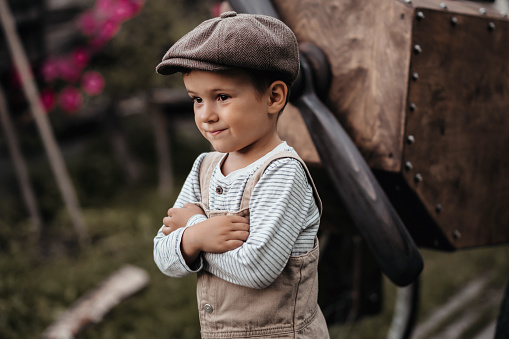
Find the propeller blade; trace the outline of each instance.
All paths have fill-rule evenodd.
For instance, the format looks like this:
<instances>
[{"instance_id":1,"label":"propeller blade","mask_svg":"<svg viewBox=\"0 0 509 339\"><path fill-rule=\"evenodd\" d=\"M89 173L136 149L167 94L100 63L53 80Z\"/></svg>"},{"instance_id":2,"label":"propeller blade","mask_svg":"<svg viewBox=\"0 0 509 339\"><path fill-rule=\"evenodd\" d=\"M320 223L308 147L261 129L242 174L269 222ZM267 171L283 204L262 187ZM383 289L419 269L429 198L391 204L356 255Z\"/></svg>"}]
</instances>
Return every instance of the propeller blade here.
<instances>
[{"instance_id":1,"label":"propeller blade","mask_svg":"<svg viewBox=\"0 0 509 339\"><path fill-rule=\"evenodd\" d=\"M270 0L229 0L230 5L234 11L240 13L259 14L264 15L271 16L278 19L278 15L273 6Z\"/></svg>"},{"instance_id":2,"label":"propeller blade","mask_svg":"<svg viewBox=\"0 0 509 339\"><path fill-rule=\"evenodd\" d=\"M313 88L312 72L305 56L301 54L301 68L303 89L301 94L296 97L294 104L298 107L305 122L324 166L327 170L335 187L352 218L361 236L367 243L378 262L382 270L396 285L405 286L413 282L419 275L423 267L422 258L413 240L359 151L348 135L335 117L316 95Z\"/></svg>"}]
</instances>

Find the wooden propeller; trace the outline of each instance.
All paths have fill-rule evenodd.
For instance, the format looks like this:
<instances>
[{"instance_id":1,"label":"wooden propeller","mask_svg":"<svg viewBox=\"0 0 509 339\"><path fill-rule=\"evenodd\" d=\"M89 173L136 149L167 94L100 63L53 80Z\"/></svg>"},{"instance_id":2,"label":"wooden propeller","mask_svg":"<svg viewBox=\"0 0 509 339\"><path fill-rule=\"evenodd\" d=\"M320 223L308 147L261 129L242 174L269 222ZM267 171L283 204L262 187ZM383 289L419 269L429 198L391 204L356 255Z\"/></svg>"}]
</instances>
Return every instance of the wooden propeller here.
<instances>
[{"instance_id":1,"label":"wooden propeller","mask_svg":"<svg viewBox=\"0 0 509 339\"><path fill-rule=\"evenodd\" d=\"M413 240L359 151L339 122L317 96L314 89L313 72L309 62L310 56L313 61L327 59L315 57L321 53L318 47L310 48L309 44L305 49L301 49L301 72L298 80L292 89L292 102L298 107L312 138L322 162L328 173L335 188L351 216L359 232L370 248L382 270L392 282L400 286L405 286L413 282L419 275L423 267L422 258ZM246 0L229 0L231 7L236 11L240 13L262 14L277 17L277 13L269 0L258 1ZM316 73L323 77L323 72Z\"/></svg>"}]
</instances>

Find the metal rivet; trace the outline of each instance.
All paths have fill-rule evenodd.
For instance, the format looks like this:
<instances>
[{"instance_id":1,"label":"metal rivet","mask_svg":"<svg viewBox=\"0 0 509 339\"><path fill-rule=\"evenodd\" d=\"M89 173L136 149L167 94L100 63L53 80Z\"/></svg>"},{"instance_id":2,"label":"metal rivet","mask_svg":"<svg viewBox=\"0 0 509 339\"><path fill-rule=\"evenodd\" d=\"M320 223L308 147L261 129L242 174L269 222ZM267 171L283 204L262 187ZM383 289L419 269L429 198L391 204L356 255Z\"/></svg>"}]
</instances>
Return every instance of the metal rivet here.
<instances>
[{"instance_id":1,"label":"metal rivet","mask_svg":"<svg viewBox=\"0 0 509 339\"><path fill-rule=\"evenodd\" d=\"M486 9L481 7L479 10L479 12L483 15L487 14L486 13Z\"/></svg>"},{"instance_id":2,"label":"metal rivet","mask_svg":"<svg viewBox=\"0 0 509 339\"><path fill-rule=\"evenodd\" d=\"M417 184L418 183L423 181L423 178L421 174L417 173L416 175L415 173L414 180Z\"/></svg>"},{"instance_id":3,"label":"metal rivet","mask_svg":"<svg viewBox=\"0 0 509 339\"><path fill-rule=\"evenodd\" d=\"M443 208L441 204L439 203L438 203L435 208L435 210L437 214L441 213L441 212Z\"/></svg>"},{"instance_id":4,"label":"metal rivet","mask_svg":"<svg viewBox=\"0 0 509 339\"><path fill-rule=\"evenodd\" d=\"M412 75L412 79L415 81L417 81L419 78L419 74L416 72L415 71Z\"/></svg>"},{"instance_id":5,"label":"metal rivet","mask_svg":"<svg viewBox=\"0 0 509 339\"><path fill-rule=\"evenodd\" d=\"M416 44L413 49L415 54L418 54L422 52L422 49L420 45Z\"/></svg>"},{"instance_id":6,"label":"metal rivet","mask_svg":"<svg viewBox=\"0 0 509 339\"><path fill-rule=\"evenodd\" d=\"M412 113L413 112L416 110L416 104L414 103L410 103L409 105L409 109Z\"/></svg>"},{"instance_id":7,"label":"metal rivet","mask_svg":"<svg viewBox=\"0 0 509 339\"><path fill-rule=\"evenodd\" d=\"M447 4L446 3L442 3L441 2L440 7L445 10L448 9Z\"/></svg>"},{"instance_id":8,"label":"metal rivet","mask_svg":"<svg viewBox=\"0 0 509 339\"><path fill-rule=\"evenodd\" d=\"M413 144L415 141L415 139L413 135L409 135L407 138L407 143L409 144Z\"/></svg>"},{"instance_id":9,"label":"metal rivet","mask_svg":"<svg viewBox=\"0 0 509 339\"><path fill-rule=\"evenodd\" d=\"M452 17L450 23L451 21L451 25L455 26L458 22L458 18L456 17Z\"/></svg>"},{"instance_id":10,"label":"metal rivet","mask_svg":"<svg viewBox=\"0 0 509 339\"><path fill-rule=\"evenodd\" d=\"M211 305L209 304L205 304L204 307L205 312L210 314L211 313L213 312L213 309Z\"/></svg>"},{"instance_id":11,"label":"metal rivet","mask_svg":"<svg viewBox=\"0 0 509 339\"><path fill-rule=\"evenodd\" d=\"M419 22L420 21L424 19L425 17L424 13L420 11L418 13L417 11L416 18Z\"/></svg>"},{"instance_id":12,"label":"metal rivet","mask_svg":"<svg viewBox=\"0 0 509 339\"><path fill-rule=\"evenodd\" d=\"M413 169L413 164L409 161L408 160L405 164L405 168L407 171L411 171L409 170Z\"/></svg>"},{"instance_id":13,"label":"metal rivet","mask_svg":"<svg viewBox=\"0 0 509 339\"><path fill-rule=\"evenodd\" d=\"M496 23L490 22L489 22L488 26L488 30L490 31L494 31L496 27L495 24Z\"/></svg>"},{"instance_id":14,"label":"metal rivet","mask_svg":"<svg viewBox=\"0 0 509 339\"><path fill-rule=\"evenodd\" d=\"M454 230L452 234L454 239L460 239L461 237L461 232L460 234L459 230Z\"/></svg>"}]
</instances>

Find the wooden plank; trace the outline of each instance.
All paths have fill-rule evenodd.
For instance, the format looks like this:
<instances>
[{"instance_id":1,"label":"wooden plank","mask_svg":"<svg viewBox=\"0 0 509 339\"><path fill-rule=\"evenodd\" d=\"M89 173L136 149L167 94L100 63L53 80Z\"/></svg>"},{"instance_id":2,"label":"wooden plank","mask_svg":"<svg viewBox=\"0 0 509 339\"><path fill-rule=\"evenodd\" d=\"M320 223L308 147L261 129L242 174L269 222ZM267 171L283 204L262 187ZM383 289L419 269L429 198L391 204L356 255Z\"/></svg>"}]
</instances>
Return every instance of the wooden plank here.
<instances>
[{"instance_id":1,"label":"wooden plank","mask_svg":"<svg viewBox=\"0 0 509 339\"><path fill-rule=\"evenodd\" d=\"M396 1L378 0L330 0L275 0L274 4L282 20L291 27L300 42L312 42L323 50L329 59L332 75L332 79L326 103L347 131L367 161L370 167L395 172L401 168L402 146L408 75L412 8Z\"/></svg>"},{"instance_id":2,"label":"wooden plank","mask_svg":"<svg viewBox=\"0 0 509 339\"><path fill-rule=\"evenodd\" d=\"M411 57L411 73L418 73L418 80L409 82L409 102L414 103L416 109L407 113L406 135L413 137L414 142L405 146L403 159L412 163L412 169L404 172L405 180L418 196L453 246L460 248L509 242L509 210L506 205L509 200L509 179L506 174L509 169L509 46L509 21L502 18L497 20L479 15L454 14L458 21L456 25L451 25L452 13L424 8L415 8L424 13L424 19L415 21L413 28L413 45L419 45L422 52ZM495 24L494 30L487 29L490 22ZM415 182L416 175L421 177L423 181Z\"/></svg>"},{"instance_id":3,"label":"wooden plank","mask_svg":"<svg viewBox=\"0 0 509 339\"><path fill-rule=\"evenodd\" d=\"M300 157L308 164L320 164L320 160L319 156L304 122L297 108L289 103L280 117L278 123L278 133L283 141L284 140L297 151Z\"/></svg>"}]
</instances>

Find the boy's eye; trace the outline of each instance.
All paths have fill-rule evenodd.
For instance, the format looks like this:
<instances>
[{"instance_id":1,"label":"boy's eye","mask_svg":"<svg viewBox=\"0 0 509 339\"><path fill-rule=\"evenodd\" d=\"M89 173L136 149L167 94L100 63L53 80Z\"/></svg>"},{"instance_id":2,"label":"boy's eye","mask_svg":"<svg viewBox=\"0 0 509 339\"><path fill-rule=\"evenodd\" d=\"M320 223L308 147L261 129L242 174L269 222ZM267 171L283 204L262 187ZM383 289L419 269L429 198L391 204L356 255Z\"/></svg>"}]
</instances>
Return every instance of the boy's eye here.
<instances>
[{"instance_id":1,"label":"boy's eye","mask_svg":"<svg viewBox=\"0 0 509 339\"><path fill-rule=\"evenodd\" d=\"M221 94L220 96L219 94L219 98L221 101L225 101L230 98L228 95Z\"/></svg>"},{"instance_id":2,"label":"boy's eye","mask_svg":"<svg viewBox=\"0 0 509 339\"><path fill-rule=\"evenodd\" d=\"M202 103L202 98L198 97L193 97L195 98L192 98L194 103Z\"/></svg>"}]
</instances>

